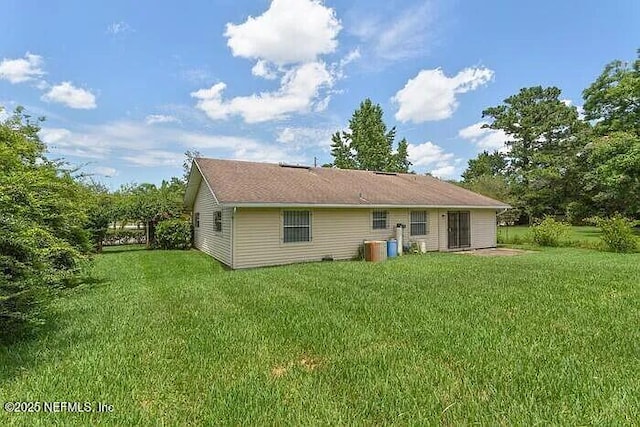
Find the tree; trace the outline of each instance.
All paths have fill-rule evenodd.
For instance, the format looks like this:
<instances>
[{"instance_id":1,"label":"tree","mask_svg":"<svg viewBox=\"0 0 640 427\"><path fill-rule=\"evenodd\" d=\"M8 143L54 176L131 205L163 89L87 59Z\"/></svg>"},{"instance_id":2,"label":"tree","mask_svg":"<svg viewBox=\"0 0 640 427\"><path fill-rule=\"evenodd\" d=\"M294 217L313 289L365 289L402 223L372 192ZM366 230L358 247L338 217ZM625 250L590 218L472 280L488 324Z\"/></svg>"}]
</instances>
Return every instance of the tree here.
<instances>
[{"instance_id":1,"label":"tree","mask_svg":"<svg viewBox=\"0 0 640 427\"><path fill-rule=\"evenodd\" d=\"M583 91L585 118L596 122L595 129L601 135L619 131L632 133L640 137L640 48L637 59L630 65L625 62L617 60L608 64L596 81Z\"/></svg>"},{"instance_id":2,"label":"tree","mask_svg":"<svg viewBox=\"0 0 640 427\"><path fill-rule=\"evenodd\" d=\"M469 159L467 169L462 173L462 177L465 182L469 182L481 177L489 176L489 177L501 175L505 173L507 165L504 155L497 151L490 153L487 151L483 151L474 159Z\"/></svg>"},{"instance_id":3,"label":"tree","mask_svg":"<svg viewBox=\"0 0 640 427\"><path fill-rule=\"evenodd\" d=\"M485 127L504 131L510 138L506 143L510 149L507 170L511 192L515 197L517 206L531 218L551 214L563 213L572 196L580 191L580 184L575 175L575 161L584 144L579 135L586 125L579 119L577 109L564 103L560 98L561 90L555 87L536 87L522 88L519 93L504 100L504 104L483 110L483 117L491 117L494 121Z\"/></svg>"},{"instance_id":4,"label":"tree","mask_svg":"<svg viewBox=\"0 0 640 427\"><path fill-rule=\"evenodd\" d=\"M408 159L408 142L404 139L399 143L397 151L392 151L396 134L395 127L389 130L383 120L383 111L379 104L375 104L368 98L361 103L359 108L354 112L349 122L349 131L336 132L332 137L331 153L335 161L330 165L338 168L393 172L408 172L411 164Z\"/></svg>"},{"instance_id":5,"label":"tree","mask_svg":"<svg viewBox=\"0 0 640 427\"><path fill-rule=\"evenodd\" d=\"M629 133L615 132L595 140L587 146L589 173L585 176L588 189L599 213L608 216L619 213L636 219L640 218L640 136Z\"/></svg>"},{"instance_id":6,"label":"tree","mask_svg":"<svg viewBox=\"0 0 640 427\"><path fill-rule=\"evenodd\" d=\"M63 162L48 160L45 155L45 146L38 137L39 125L30 120L22 108L17 108L13 116L0 124L0 228L0 340L14 338L27 325L41 322L40 308L53 288L67 286L74 283L85 256L89 250L88 234L85 230L86 220L84 189L71 175Z\"/></svg>"},{"instance_id":7,"label":"tree","mask_svg":"<svg viewBox=\"0 0 640 427\"><path fill-rule=\"evenodd\" d=\"M188 150L184 153L185 159L183 162L183 175L182 180L185 187L187 184L192 166L193 160L197 158L201 157L201 153L195 149Z\"/></svg>"}]
</instances>

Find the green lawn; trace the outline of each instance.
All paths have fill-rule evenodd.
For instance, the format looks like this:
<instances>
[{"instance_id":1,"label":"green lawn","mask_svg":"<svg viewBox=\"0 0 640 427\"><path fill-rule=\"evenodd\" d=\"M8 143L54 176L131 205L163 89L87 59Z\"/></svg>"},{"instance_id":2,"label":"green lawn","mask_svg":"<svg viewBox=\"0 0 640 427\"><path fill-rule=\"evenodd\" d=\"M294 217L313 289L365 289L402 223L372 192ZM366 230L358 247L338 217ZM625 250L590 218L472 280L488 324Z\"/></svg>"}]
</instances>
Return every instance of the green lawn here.
<instances>
[{"instance_id":1,"label":"green lawn","mask_svg":"<svg viewBox=\"0 0 640 427\"><path fill-rule=\"evenodd\" d=\"M97 257L94 274L100 282L74 289L52 307L54 320L38 339L0 350L0 401L100 401L114 406L113 413L0 414L0 425L98 424L235 425L258 424L519 424L633 424L640 418L640 254L620 255L563 247L519 256L494 258L452 254L409 256L379 264L356 262L319 263L230 272L199 252L113 251Z\"/></svg>"}]
</instances>

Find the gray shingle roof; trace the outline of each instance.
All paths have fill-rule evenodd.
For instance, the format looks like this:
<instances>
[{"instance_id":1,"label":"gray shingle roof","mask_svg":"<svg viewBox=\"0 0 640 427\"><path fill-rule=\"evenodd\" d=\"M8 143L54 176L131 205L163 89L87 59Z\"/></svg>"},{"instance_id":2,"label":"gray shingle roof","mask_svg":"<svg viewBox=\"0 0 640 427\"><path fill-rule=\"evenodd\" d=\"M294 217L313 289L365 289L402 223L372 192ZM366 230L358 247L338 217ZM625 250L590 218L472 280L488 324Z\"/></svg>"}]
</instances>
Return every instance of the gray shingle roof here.
<instances>
[{"instance_id":1,"label":"gray shingle roof","mask_svg":"<svg viewBox=\"0 0 640 427\"><path fill-rule=\"evenodd\" d=\"M383 174L369 171L306 167L292 167L275 164L203 158L199 158L195 160L199 169L220 203L232 205L264 204L283 205L338 205L383 206L423 206L508 208L507 204L478 194L429 176L410 174Z\"/></svg>"}]
</instances>

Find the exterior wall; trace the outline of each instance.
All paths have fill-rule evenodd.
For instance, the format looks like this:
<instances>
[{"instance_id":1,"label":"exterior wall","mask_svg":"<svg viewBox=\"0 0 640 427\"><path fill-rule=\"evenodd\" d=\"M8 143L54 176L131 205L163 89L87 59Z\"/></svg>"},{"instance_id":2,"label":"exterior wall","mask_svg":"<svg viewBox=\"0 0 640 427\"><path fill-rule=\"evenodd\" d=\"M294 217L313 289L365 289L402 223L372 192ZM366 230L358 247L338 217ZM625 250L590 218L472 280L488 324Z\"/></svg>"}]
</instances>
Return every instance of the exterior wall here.
<instances>
[{"instance_id":1,"label":"exterior wall","mask_svg":"<svg viewBox=\"0 0 640 427\"><path fill-rule=\"evenodd\" d=\"M193 213L194 219L196 213L199 213L199 227L194 227L194 247L212 256L228 266L232 266L232 224L233 208L226 208L222 210L222 232L216 232L214 228L214 211L220 209L208 187L203 180L199 188L194 202Z\"/></svg>"},{"instance_id":2,"label":"exterior wall","mask_svg":"<svg viewBox=\"0 0 640 427\"><path fill-rule=\"evenodd\" d=\"M497 240L496 211L492 209L466 209L470 212L471 244L469 248L448 249L448 219L447 217L448 209L440 209L439 212L438 226L440 235L439 250L441 251L488 248L497 246ZM458 210L465 211L465 209L451 209L454 211Z\"/></svg>"},{"instance_id":3,"label":"exterior wall","mask_svg":"<svg viewBox=\"0 0 640 427\"><path fill-rule=\"evenodd\" d=\"M307 261L318 261L327 255L335 259L350 259L357 255L360 246L364 240L385 240L395 236L397 223L407 224L403 237L403 242L425 240L428 250L438 250L438 233L437 210L428 210L427 227L429 233L425 236L409 236L410 209L388 209L388 228L383 230L373 230L372 225L372 209L364 208L338 209L321 208L311 209L312 242L282 243L282 208L237 208L234 219L234 246L233 268L242 268L293 263Z\"/></svg>"}]
</instances>

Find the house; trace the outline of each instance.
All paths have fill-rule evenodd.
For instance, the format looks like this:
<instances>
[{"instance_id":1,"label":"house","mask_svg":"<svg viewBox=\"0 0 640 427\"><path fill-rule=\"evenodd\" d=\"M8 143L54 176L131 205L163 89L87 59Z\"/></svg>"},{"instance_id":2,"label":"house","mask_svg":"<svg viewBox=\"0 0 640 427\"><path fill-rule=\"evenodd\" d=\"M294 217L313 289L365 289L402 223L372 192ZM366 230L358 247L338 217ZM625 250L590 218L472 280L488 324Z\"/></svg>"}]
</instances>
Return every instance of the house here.
<instances>
[{"instance_id":1,"label":"house","mask_svg":"<svg viewBox=\"0 0 640 427\"><path fill-rule=\"evenodd\" d=\"M194 231L194 246L234 269L330 259L350 259L356 256L364 240L385 240L395 236L397 224L404 224L403 242L423 242L429 252L496 247L496 213L510 206L432 177L423 175L336 169L202 158L193 161L185 197L185 207L192 212Z\"/></svg>"}]
</instances>

